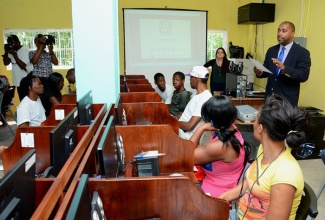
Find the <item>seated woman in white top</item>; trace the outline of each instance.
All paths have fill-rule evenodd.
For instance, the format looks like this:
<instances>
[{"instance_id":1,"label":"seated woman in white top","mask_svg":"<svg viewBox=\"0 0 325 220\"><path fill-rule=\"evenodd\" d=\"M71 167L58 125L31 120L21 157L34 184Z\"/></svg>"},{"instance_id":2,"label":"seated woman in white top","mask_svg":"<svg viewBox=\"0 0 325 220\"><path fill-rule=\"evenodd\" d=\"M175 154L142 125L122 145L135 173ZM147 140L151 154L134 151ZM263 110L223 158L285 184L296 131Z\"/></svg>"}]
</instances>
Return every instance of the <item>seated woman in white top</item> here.
<instances>
[{"instance_id":1,"label":"seated woman in white top","mask_svg":"<svg viewBox=\"0 0 325 220\"><path fill-rule=\"evenodd\" d=\"M46 120L45 111L43 106L39 97L44 91L44 88L39 78L30 74L23 78L20 83L20 86L26 94L17 109L17 126L19 127L36 126L40 126L42 122Z\"/></svg>"}]
</instances>

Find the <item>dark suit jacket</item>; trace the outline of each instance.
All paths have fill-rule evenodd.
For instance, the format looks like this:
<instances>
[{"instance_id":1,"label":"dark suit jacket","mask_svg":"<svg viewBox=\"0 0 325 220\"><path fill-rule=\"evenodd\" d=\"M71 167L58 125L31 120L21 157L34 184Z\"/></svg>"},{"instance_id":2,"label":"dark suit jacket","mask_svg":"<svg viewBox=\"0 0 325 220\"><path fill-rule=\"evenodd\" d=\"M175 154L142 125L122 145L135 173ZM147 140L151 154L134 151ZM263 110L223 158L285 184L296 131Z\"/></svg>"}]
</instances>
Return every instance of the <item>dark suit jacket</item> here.
<instances>
[{"instance_id":1,"label":"dark suit jacket","mask_svg":"<svg viewBox=\"0 0 325 220\"><path fill-rule=\"evenodd\" d=\"M285 69L277 76L276 73L276 65L273 63L271 58L277 58L280 46L279 44L268 49L264 62L264 66L274 74L271 74L264 72L260 75L256 77L260 78L264 78L268 77L266 88L265 98L273 94L277 94L287 99L293 106L297 106L299 97L300 87L300 83L308 80L310 69L311 63L310 54L308 50L302 47L295 43L294 42L284 62Z\"/></svg>"}]
</instances>

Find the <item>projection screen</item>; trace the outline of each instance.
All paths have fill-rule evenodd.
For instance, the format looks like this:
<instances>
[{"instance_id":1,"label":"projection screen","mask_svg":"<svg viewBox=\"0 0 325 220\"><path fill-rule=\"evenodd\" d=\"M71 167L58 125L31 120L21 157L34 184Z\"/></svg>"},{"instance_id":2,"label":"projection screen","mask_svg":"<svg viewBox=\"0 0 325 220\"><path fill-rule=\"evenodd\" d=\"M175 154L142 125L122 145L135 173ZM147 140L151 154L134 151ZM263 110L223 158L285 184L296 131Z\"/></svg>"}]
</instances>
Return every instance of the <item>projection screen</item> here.
<instances>
[{"instance_id":1,"label":"projection screen","mask_svg":"<svg viewBox=\"0 0 325 220\"><path fill-rule=\"evenodd\" d=\"M207 28L207 11L166 9L123 9L124 27L124 38L125 70L126 74L144 74L149 81L154 85L154 74L160 72L165 75L166 83L172 86L172 76L174 72L181 71L186 74L190 72L191 68L196 65L202 65L206 62ZM186 89L191 90L189 86L189 76L185 80Z\"/></svg>"}]
</instances>

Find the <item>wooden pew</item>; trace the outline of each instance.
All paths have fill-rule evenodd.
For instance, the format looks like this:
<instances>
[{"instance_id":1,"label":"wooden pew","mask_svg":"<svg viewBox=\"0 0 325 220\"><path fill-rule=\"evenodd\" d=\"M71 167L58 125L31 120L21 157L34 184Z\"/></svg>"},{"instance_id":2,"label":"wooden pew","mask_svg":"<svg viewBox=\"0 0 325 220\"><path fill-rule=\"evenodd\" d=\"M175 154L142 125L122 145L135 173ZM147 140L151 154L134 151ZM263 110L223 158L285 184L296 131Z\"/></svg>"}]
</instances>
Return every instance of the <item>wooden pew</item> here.
<instances>
[{"instance_id":1,"label":"wooden pew","mask_svg":"<svg viewBox=\"0 0 325 220\"><path fill-rule=\"evenodd\" d=\"M154 125L166 124L170 125L177 135L179 131L179 127L178 120L173 117L169 114L168 106L165 104L161 102L140 102L138 103L122 103L122 108L125 110L127 122L127 125L135 125L140 122L149 121Z\"/></svg>"},{"instance_id":2,"label":"wooden pew","mask_svg":"<svg viewBox=\"0 0 325 220\"><path fill-rule=\"evenodd\" d=\"M93 175L97 175L98 173L97 149L100 139L105 128L104 124L105 125L110 115L111 115L109 110L104 116L101 123L100 124L84 155L82 160L79 165L78 169L75 174L71 182L63 200L60 206L55 215L55 219L62 219L64 218L62 217L66 215L67 208L69 205L73 196L78 183L79 178L83 173L87 173ZM43 215L44 211L40 211L36 216ZM43 201L44 204L47 201ZM52 193L54 192L50 192L48 193ZM45 213L46 215L49 213Z\"/></svg>"},{"instance_id":3,"label":"wooden pew","mask_svg":"<svg viewBox=\"0 0 325 220\"><path fill-rule=\"evenodd\" d=\"M149 81L147 80L149 79L127 79L126 81L128 85L137 84L149 84L151 85ZM120 82L121 85L124 83L122 79Z\"/></svg>"},{"instance_id":4,"label":"wooden pew","mask_svg":"<svg viewBox=\"0 0 325 220\"><path fill-rule=\"evenodd\" d=\"M120 93L121 102L124 103L145 102L161 102L161 99L157 92L137 92L135 93L131 92L129 93Z\"/></svg>"},{"instance_id":5,"label":"wooden pew","mask_svg":"<svg viewBox=\"0 0 325 220\"><path fill-rule=\"evenodd\" d=\"M147 178L98 179L90 178L89 181L90 194L97 190L102 200L105 214L107 219L146 219L150 218L173 219L203 219L208 220L212 219L227 220L229 217L229 205L225 200L213 198L206 195L197 187L196 187L192 181L185 177L145 177Z\"/></svg>"},{"instance_id":6,"label":"wooden pew","mask_svg":"<svg viewBox=\"0 0 325 220\"><path fill-rule=\"evenodd\" d=\"M94 103L94 108L96 116L93 122L83 134L75 149L72 153L59 173L53 182L31 218L32 219L48 219L55 209L55 208L58 203L60 198L63 198L65 189L67 185L72 178L76 168L80 162L84 154L93 138L93 137L102 121L107 111L107 104L99 104L103 107L98 111L98 107ZM87 126L80 126L84 128Z\"/></svg>"},{"instance_id":7,"label":"wooden pew","mask_svg":"<svg viewBox=\"0 0 325 220\"><path fill-rule=\"evenodd\" d=\"M36 173L43 173L46 168L50 166L50 132L61 120L54 120L54 110L52 115L50 115L45 122L43 122L41 126L37 126L21 128L17 128L15 138L13 142L1 155L3 163L4 171L5 173L9 171L19 160L19 159L29 151L30 147L22 147L21 139L21 135L25 133L32 133L34 136L34 147L37 153L36 168ZM59 104L57 105L53 105L54 109L65 109L67 114L73 109L76 108L76 105L65 105ZM85 131L90 126L78 126L77 131L77 137L79 141L83 135ZM104 106L104 104L93 104L93 110L95 117Z\"/></svg>"},{"instance_id":8,"label":"wooden pew","mask_svg":"<svg viewBox=\"0 0 325 220\"><path fill-rule=\"evenodd\" d=\"M142 74L138 75L140 74L136 75L128 75L127 73L126 78L129 79L145 79L145 75L140 75ZM123 80L124 79L124 75L120 75L120 80Z\"/></svg>"},{"instance_id":9,"label":"wooden pew","mask_svg":"<svg viewBox=\"0 0 325 220\"><path fill-rule=\"evenodd\" d=\"M116 133L121 135L123 139L125 158L125 163L127 164L134 160L134 156L139 152L143 151L156 150L161 153L165 153L165 155L159 157L158 162L159 160L160 174L163 175L168 175L172 173L181 172L185 174L195 181L195 178L193 173L194 157L194 144L190 141L182 139L175 133L169 125L151 125L135 126L130 125L126 126L115 126Z\"/></svg>"},{"instance_id":10,"label":"wooden pew","mask_svg":"<svg viewBox=\"0 0 325 220\"><path fill-rule=\"evenodd\" d=\"M129 90L129 92L153 92L155 91L153 87L152 88L151 84L129 84L131 85L127 85L127 86ZM123 85L120 85L120 91L122 94L123 90Z\"/></svg>"},{"instance_id":11,"label":"wooden pew","mask_svg":"<svg viewBox=\"0 0 325 220\"><path fill-rule=\"evenodd\" d=\"M41 126L54 126L58 124L61 120L60 118L56 118L56 116L55 115L57 110L59 111L63 111L64 113L64 117L75 108L76 108L76 104L54 104L56 105L52 105L50 114L46 119L44 122L42 122Z\"/></svg>"},{"instance_id":12,"label":"wooden pew","mask_svg":"<svg viewBox=\"0 0 325 220\"><path fill-rule=\"evenodd\" d=\"M132 160L134 155L141 150L157 150L161 152L166 152L166 155L159 159L161 175L167 175L171 173L185 171L181 172L187 176L193 175L194 152L194 145L192 142L179 138L168 125L154 126L116 126L116 132L122 135L124 143L125 159L125 164ZM180 210L179 206L183 206L186 202L186 207L199 207L199 210L195 215L201 216L205 219L212 219L211 216L219 216L214 213L219 212L227 218L229 211L229 204L222 200L213 199L202 193L190 179L182 177L177 187L184 187L184 191L191 193L193 200L189 199L190 203L183 201L184 195L180 196L181 194L167 198L165 198L174 193L173 186L177 177L147 177L146 178L136 177L126 179L108 178L104 179L94 179L94 181L99 183L109 181L110 183L119 184L125 184L119 180L125 180L128 182L123 191L133 191L134 187L128 188L134 180L134 185L141 184L155 196L156 195L155 201L148 205L145 198L139 204L140 197L132 193L124 195L128 200L127 204L135 203L142 208L150 211L144 215L150 217L153 211L162 205L168 211L171 199L176 209ZM76 188L79 177L84 173L94 176L94 170L96 173L96 148L101 137L102 133L99 129L104 130L107 119L110 115L107 113L97 131L84 156L65 196L56 214L55 219L64 219L67 213L67 208L70 204ZM140 212L136 211L135 214L132 210L129 217L124 217L125 213L118 209L118 214L108 218L118 217L118 219L139 219ZM110 204L115 204L121 200L115 196L110 199L104 201L105 212L109 214ZM110 187L103 189L103 195L108 198L114 193L118 193L121 189L112 188ZM212 211L207 211L202 215L202 210L200 206L204 204L213 205ZM173 219L178 219L176 215L184 216L178 212L178 214L172 213ZM160 215L166 216L165 210L158 213ZM126 173L126 176L132 177L132 173ZM160 186L165 186L161 195L161 192ZM194 201L203 201L198 204ZM169 137L167 141L165 134ZM161 204L156 201L163 201ZM114 126L112 122L109 126ZM164 179L168 179L167 183ZM158 179L158 182L153 179ZM158 191L153 191L158 188ZM210 218L205 217L210 215ZM96 185L100 188L102 186ZM111 190L115 192L108 192Z\"/></svg>"},{"instance_id":13,"label":"wooden pew","mask_svg":"<svg viewBox=\"0 0 325 220\"><path fill-rule=\"evenodd\" d=\"M36 127L25 127L16 129L16 134L15 138L13 142L1 155L4 169L4 173L7 173L31 148L36 148L36 173L38 174L43 173L46 168L50 166L50 131L56 126L38 126ZM24 133L29 133L33 134L34 138L34 147L22 147L21 139L21 135L24 135Z\"/></svg>"},{"instance_id":14,"label":"wooden pew","mask_svg":"<svg viewBox=\"0 0 325 220\"><path fill-rule=\"evenodd\" d=\"M62 97L61 104L76 104L77 100L76 98L76 94L75 93L73 94L64 94Z\"/></svg>"}]
</instances>

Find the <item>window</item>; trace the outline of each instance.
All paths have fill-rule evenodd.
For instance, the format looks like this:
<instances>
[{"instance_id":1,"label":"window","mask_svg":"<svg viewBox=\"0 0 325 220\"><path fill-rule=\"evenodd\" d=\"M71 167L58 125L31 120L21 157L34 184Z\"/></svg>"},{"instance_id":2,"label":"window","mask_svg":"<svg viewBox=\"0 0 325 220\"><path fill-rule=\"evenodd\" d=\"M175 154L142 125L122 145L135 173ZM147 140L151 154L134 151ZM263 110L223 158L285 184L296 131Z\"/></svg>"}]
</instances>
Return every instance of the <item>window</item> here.
<instances>
[{"instance_id":1,"label":"window","mask_svg":"<svg viewBox=\"0 0 325 220\"><path fill-rule=\"evenodd\" d=\"M215 55L217 48L222 47L226 50L224 51L228 51L228 35L227 31L223 30L208 30L207 51L207 60L215 59ZM228 57L229 59L229 56Z\"/></svg>"},{"instance_id":2,"label":"window","mask_svg":"<svg viewBox=\"0 0 325 220\"><path fill-rule=\"evenodd\" d=\"M36 50L36 46L34 43L34 38L38 35L36 34L50 35L54 36L55 40L54 51L59 62L59 66L53 66L54 69L68 69L73 67L73 59L74 61L73 52L73 33L71 29L4 29L4 43L8 43L6 41L8 36L13 34L17 35L22 45L32 50ZM11 69L11 64L6 68Z\"/></svg>"}]
</instances>

